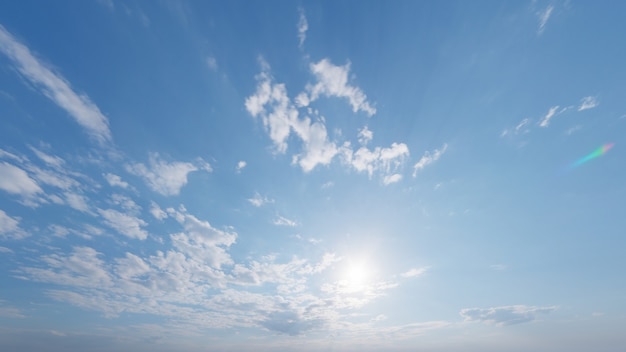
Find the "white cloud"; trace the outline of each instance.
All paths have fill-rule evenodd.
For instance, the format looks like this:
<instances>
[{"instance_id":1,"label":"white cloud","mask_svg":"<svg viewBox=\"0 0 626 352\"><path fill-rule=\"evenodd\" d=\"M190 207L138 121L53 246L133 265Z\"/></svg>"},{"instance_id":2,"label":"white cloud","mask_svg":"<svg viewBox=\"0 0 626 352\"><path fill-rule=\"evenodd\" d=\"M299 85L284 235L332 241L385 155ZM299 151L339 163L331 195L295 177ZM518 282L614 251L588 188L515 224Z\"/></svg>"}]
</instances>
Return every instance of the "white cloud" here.
<instances>
[{"instance_id":1,"label":"white cloud","mask_svg":"<svg viewBox=\"0 0 626 352\"><path fill-rule=\"evenodd\" d=\"M107 174L103 174L103 175L110 186L123 188L125 189L129 187L128 183L122 180L120 176L110 173L105 173Z\"/></svg>"},{"instance_id":2,"label":"white cloud","mask_svg":"<svg viewBox=\"0 0 626 352\"><path fill-rule=\"evenodd\" d=\"M141 219L112 209L102 210L104 209L98 209L98 211L103 218L104 223L121 234L134 239L145 240L148 236L147 232L142 228L148 224Z\"/></svg>"},{"instance_id":3,"label":"white cloud","mask_svg":"<svg viewBox=\"0 0 626 352\"><path fill-rule=\"evenodd\" d=\"M578 106L578 111L582 111L594 108L598 106L599 104L596 98L592 96L588 96L581 99L581 103L579 107Z\"/></svg>"},{"instance_id":4,"label":"white cloud","mask_svg":"<svg viewBox=\"0 0 626 352\"><path fill-rule=\"evenodd\" d=\"M392 174L384 177L383 182L386 185L393 184L391 183L396 183L402 180L403 176L400 174Z\"/></svg>"},{"instance_id":5,"label":"white cloud","mask_svg":"<svg viewBox=\"0 0 626 352\"><path fill-rule=\"evenodd\" d=\"M446 152L447 148L447 144L444 144L441 149L436 149L431 152L427 150L420 159L414 166L413 177L416 177L417 173L423 169L427 166L435 162Z\"/></svg>"},{"instance_id":6,"label":"white cloud","mask_svg":"<svg viewBox=\"0 0 626 352\"><path fill-rule=\"evenodd\" d=\"M303 9L301 7L299 11L298 31L299 47L302 48L305 40L306 38L306 33L308 29L308 23Z\"/></svg>"},{"instance_id":7,"label":"white cloud","mask_svg":"<svg viewBox=\"0 0 626 352\"><path fill-rule=\"evenodd\" d=\"M368 126L364 126L358 133L358 140L360 144L364 146L368 144L373 138L373 132L368 129Z\"/></svg>"},{"instance_id":8,"label":"white cloud","mask_svg":"<svg viewBox=\"0 0 626 352\"><path fill-rule=\"evenodd\" d=\"M569 136L576 132L581 130L582 128L582 126L580 125L576 125L566 130L564 133Z\"/></svg>"},{"instance_id":9,"label":"white cloud","mask_svg":"<svg viewBox=\"0 0 626 352\"><path fill-rule=\"evenodd\" d=\"M349 63L343 66L337 66L333 64L327 59L323 59L317 63L311 63L310 69L317 79L317 83L313 85L307 85L306 89L308 93L308 97L302 97L298 100L305 106L318 99L321 94L329 97L347 98L354 112L362 111L371 116L376 113L376 109L370 105L365 94L360 88L349 84L348 80L351 64Z\"/></svg>"},{"instance_id":10,"label":"white cloud","mask_svg":"<svg viewBox=\"0 0 626 352\"><path fill-rule=\"evenodd\" d=\"M550 18L552 13L554 9L554 5L550 5L544 10L545 11L539 12L537 14L539 21L539 26L537 32L540 36L544 31L547 23Z\"/></svg>"},{"instance_id":11,"label":"white cloud","mask_svg":"<svg viewBox=\"0 0 626 352\"><path fill-rule=\"evenodd\" d=\"M14 218L8 215L2 210L0 210L0 238L17 239L21 239L27 237L27 235L19 226L20 218Z\"/></svg>"},{"instance_id":12,"label":"white cloud","mask_svg":"<svg viewBox=\"0 0 626 352\"><path fill-rule=\"evenodd\" d=\"M359 172L367 172L370 178L376 172L380 172L388 178L388 182L398 178L392 175L404 165L405 160L409 155L409 150L406 144L402 143L392 143L391 147L385 148L377 147L372 150L364 146L360 148L354 153L345 145L343 149L343 156L346 162Z\"/></svg>"},{"instance_id":13,"label":"white cloud","mask_svg":"<svg viewBox=\"0 0 626 352\"><path fill-rule=\"evenodd\" d=\"M56 169L63 168L61 167L65 164L65 160L57 156L47 154L33 147L29 148L34 152L36 156L50 166L54 167Z\"/></svg>"},{"instance_id":14,"label":"white cloud","mask_svg":"<svg viewBox=\"0 0 626 352\"><path fill-rule=\"evenodd\" d=\"M506 129L502 132L500 136L504 137L511 134L516 135L528 133L530 131L528 127L530 122L530 119L526 118L522 120L515 126L516 127L510 129Z\"/></svg>"},{"instance_id":15,"label":"white cloud","mask_svg":"<svg viewBox=\"0 0 626 352\"><path fill-rule=\"evenodd\" d=\"M529 322L535 320L537 314L546 314L554 311L558 308L554 306L542 307L518 305L513 306L505 306L481 309L483 308L471 308L461 310L460 315L465 318L466 321L475 321L498 325L499 326L511 325Z\"/></svg>"},{"instance_id":16,"label":"white cloud","mask_svg":"<svg viewBox=\"0 0 626 352\"><path fill-rule=\"evenodd\" d=\"M161 209L157 203L153 202L151 202L151 205L150 212L156 219L160 220L164 220L168 216L166 212Z\"/></svg>"},{"instance_id":17,"label":"white cloud","mask_svg":"<svg viewBox=\"0 0 626 352\"><path fill-rule=\"evenodd\" d=\"M111 136L108 119L102 114L97 106L85 94L78 94L72 90L68 81L60 75L55 73L34 57L26 46L16 40L4 27L0 25L0 49L15 65L17 69L27 80L40 89L42 93L62 108L95 139L102 144L111 140Z\"/></svg>"},{"instance_id":18,"label":"white cloud","mask_svg":"<svg viewBox=\"0 0 626 352\"><path fill-rule=\"evenodd\" d=\"M428 269L429 268L424 267L422 268L413 268L399 275L402 277L407 278L411 278L420 276L425 273Z\"/></svg>"},{"instance_id":19,"label":"white cloud","mask_svg":"<svg viewBox=\"0 0 626 352\"><path fill-rule=\"evenodd\" d=\"M279 215L278 215L274 221L273 220L273 225L294 227L298 225L297 222L294 221Z\"/></svg>"},{"instance_id":20,"label":"white cloud","mask_svg":"<svg viewBox=\"0 0 626 352\"><path fill-rule=\"evenodd\" d=\"M181 189L187 182L187 175L191 172L199 170L201 168L208 172L212 171L208 163L201 161L201 165L197 165L187 162L169 162L162 160L158 153L150 153L149 158L148 167L141 163L127 165L127 171L141 177L147 182L147 184L152 190L165 196L178 195Z\"/></svg>"},{"instance_id":21,"label":"white cloud","mask_svg":"<svg viewBox=\"0 0 626 352\"><path fill-rule=\"evenodd\" d=\"M559 107L558 105L556 106L551 107L547 113L539 124L540 127L547 127L551 119L557 114L557 109L558 111Z\"/></svg>"},{"instance_id":22,"label":"white cloud","mask_svg":"<svg viewBox=\"0 0 626 352\"><path fill-rule=\"evenodd\" d=\"M87 198L77 193L71 192L65 192L64 194L67 204L71 207L82 212L89 212L89 206L87 203Z\"/></svg>"},{"instance_id":23,"label":"white cloud","mask_svg":"<svg viewBox=\"0 0 626 352\"><path fill-rule=\"evenodd\" d=\"M12 194L20 195L25 198L31 198L35 195L44 191L42 190L35 180L31 179L27 173L24 170L6 162L0 162L0 189Z\"/></svg>"},{"instance_id":24,"label":"white cloud","mask_svg":"<svg viewBox=\"0 0 626 352\"><path fill-rule=\"evenodd\" d=\"M244 160L237 162L236 170L235 168L236 173L240 173L247 165L246 161L242 161Z\"/></svg>"},{"instance_id":25,"label":"white cloud","mask_svg":"<svg viewBox=\"0 0 626 352\"><path fill-rule=\"evenodd\" d=\"M248 200L252 205L256 207L260 207L266 204L270 203L274 203L274 200L267 197L265 197L261 196L258 192L255 192L255 194L253 198L249 198Z\"/></svg>"},{"instance_id":26,"label":"white cloud","mask_svg":"<svg viewBox=\"0 0 626 352\"><path fill-rule=\"evenodd\" d=\"M207 66L213 71L217 71L218 67L217 61L215 57L211 56L208 56L206 60Z\"/></svg>"}]
</instances>

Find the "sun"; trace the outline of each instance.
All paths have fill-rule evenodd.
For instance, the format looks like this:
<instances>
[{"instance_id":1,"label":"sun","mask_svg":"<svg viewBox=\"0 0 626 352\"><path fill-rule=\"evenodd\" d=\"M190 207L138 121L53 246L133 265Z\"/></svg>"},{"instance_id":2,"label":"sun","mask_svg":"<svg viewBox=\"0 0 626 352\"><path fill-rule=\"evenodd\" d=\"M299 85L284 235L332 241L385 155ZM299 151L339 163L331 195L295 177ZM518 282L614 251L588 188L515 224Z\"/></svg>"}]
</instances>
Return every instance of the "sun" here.
<instances>
[{"instance_id":1,"label":"sun","mask_svg":"<svg viewBox=\"0 0 626 352\"><path fill-rule=\"evenodd\" d=\"M353 284L362 284L366 282L369 276L369 270L366 264L362 262L353 262L349 263L346 269L345 276L346 281Z\"/></svg>"}]
</instances>

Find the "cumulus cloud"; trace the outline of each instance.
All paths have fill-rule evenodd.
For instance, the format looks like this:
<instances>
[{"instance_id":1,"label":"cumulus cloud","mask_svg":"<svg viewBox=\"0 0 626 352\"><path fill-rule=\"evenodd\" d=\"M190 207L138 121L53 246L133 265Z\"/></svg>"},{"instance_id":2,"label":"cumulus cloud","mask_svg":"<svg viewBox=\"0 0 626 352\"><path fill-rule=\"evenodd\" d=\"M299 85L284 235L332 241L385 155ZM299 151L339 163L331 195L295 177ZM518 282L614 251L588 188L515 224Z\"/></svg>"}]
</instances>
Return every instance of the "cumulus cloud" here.
<instances>
[{"instance_id":1,"label":"cumulus cloud","mask_svg":"<svg viewBox=\"0 0 626 352\"><path fill-rule=\"evenodd\" d=\"M370 105L364 92L357 86L350 85L348 78L350 73L350 62L343 66L338 66L331 63L329 59L322 59L320 62L310 64L310 69L318 81L312 85L310 84L306 86L307 95L300 95L298 101L300 106L307 106L321 96L344 98L348 100L354 112L362 111L371 116L376 113L376 109Z\"/></svg>"},{"instance_id":2,"label":"cumulus cloud","mask_svg":"<svg viewBox=\"0 0 626 352\"><path fill-rule=\"evenodd\" d=\"M342 151L344 158L353 168L359 172L367 172L370 177L376 172L380 172L390 177L391 182L395 177L392 175L403 166L406 159L409 155L409 150L406 144L402 143L392 143L391 147L385 148L377 147L370 149L364 146L353 152L345 145Z\"/></svg>"},{"instance_id":3,"label":"cumulus cloud","mask_svg":"<svg viewBox=\"0 0 626 352\"><path fill-rule=\"evenodd\" d=\"M557 110L559 109L559 106L552 106L542 120L540 121L539 126L542 127L546 127L548 126L551 119L557 114Z\"/></svg>"},{"instance_id":4,"label":"cumulus cloud","mask_svg":"<svg viewBox=\"0 0 626 352\"><path fill-rule=\"evenodd\" d=\"M160 220L164 220L168 216L166 212L161 209L158 204L153 201L154 202L151 202L150 212L156 219Z\"/></svg>"},{"instance_id":5,"label":"cumulus cloud","mask_svg":"<svg viewBox=\"0 0 626 352\"><path fill-rule=\"evenodd\" d=\"M435 162L446 152L447 148L447 144L444 144L440 149L436 149L432 151L426 151L420 159L414 166L413 177L416 177L417 173L423 169L427 166Z\"/></svg>"},{"instance_id":6,"label":"cumulus cloud","mask_svg":"<svg viewBox=\"0 0 626 352\"><path fill-rule=\"evenodd\" d=\"M544 31L546 26L552 14L554 9L554 5L549 5L546 9L537 13L537 16L539 20L539 24L537 32L540 36Z\"/></svg>"},{"instance_id":7,"label":"cumulus cloud","mask_svg":"<svg viewBox=\"0 0 626 352\"><path fill-rule=\"evenodd\" d=\"M210 165L200 160L199 165L187 162L168 162L162 159L158 153L149 153L149 159L148 166L141 163L127 165L127 171L143 178L152 190L165 196L178 195L182 187L187 184L187 177L190 172L196 171L202 169L208 172L212 171Z\"/></svg>"},{"instance_id":8,"label":"cumulus cloud","mask_svg":"<svg viewBox=\"0 0 626 352\"><path fill-rule=\"evenodd\" d=\"M148 236L147 232L143 228L148 224L140 218L123 213L113 209L98 209L98 212L102 217L105 224L115 230L119 233L133 239L145 240Z\"/></svg>"},{"instance_id":9,"label":"cumulus cloud","mask_svg":"<svg viewBox=\"0 0 626 352\"><path fill-rule=\"evenodd\" d=\"M122 180L120 176L110 173L103 174L108 184L113 187L118 187L123 188L125 189L129 187L128 183Z\"/></svg>"},{"instance_id":10,"label":"cumulus cloud","mask_svg":"<svg viewBox=\"0 0 626 352\"><path fill-rule=\"evenodd\" d=\"M364 126L363 128L358 131L358 140L360 144L364 146L368 144L373 138L373 132L367 128L369 127L368 126Z\"/></svg>"},{"instance_id":11,"label":"cumulus cloud","mask_svg":"<svg viewBox=\"0 0 626 352\"><path fill-rule=\"evenodd\" d=\"M244 160L238 162L236 167L235 170L236 173L241 173L241 172L247 165L246 161L242 161Z\"/></svg>"},{"instance_id":12,"label":"cumulus cloud","mask_svg":"<svg viewBox=\"0 0 626 352\"><path fill-rule=\"evenodd\" d=\"M391 183L396 183L402 180L403 176L400 174L390 174L392 175L388 175L383 178L383 183L386 185L393 184Z\"/></svg>"},{"instance_id":13,"label":"cumulus cloud","mask_svg":"<svg viewBox=\"0 0 626 352\"><path fill-rule=\"evenodd\" d=\"M581 99L581 102L578 108L578 111L582 111L594 108L598 106L599 104L596 97L590 96L588 96Z\"/></svg>"},{"instance_id":14,"label":"cumulus cloud","mask_svg":"<svg viewBox=\"0 0 626 352\"><path fill-rule=\"evenodd\" d=\"M59 74L54 72L36 58L25 45L16 40L4 27L0 25L0 51L6 55L13 63L18 71L47 97L63 109L96 140L102 144L111 140L111 136L108 119L103 115L99 109L86 95L76 93L71 87L68 81Z\"/></svg>"},{"instance_id":15,"label":"cumulus cloud","mask_svg":"<svg viewBox=\"0 0 626 352\"><path fill-rule=\"evenodd\" d=\"M558 308L554 306L542 307L519 305L515 305L513 306L505 306L489 308L470 308L461 310L460 315L465 318L466 321L476 321L501 326L519 324L534 321L538 314L547 314L554 311Z\"/></svg>"}]
</instances>

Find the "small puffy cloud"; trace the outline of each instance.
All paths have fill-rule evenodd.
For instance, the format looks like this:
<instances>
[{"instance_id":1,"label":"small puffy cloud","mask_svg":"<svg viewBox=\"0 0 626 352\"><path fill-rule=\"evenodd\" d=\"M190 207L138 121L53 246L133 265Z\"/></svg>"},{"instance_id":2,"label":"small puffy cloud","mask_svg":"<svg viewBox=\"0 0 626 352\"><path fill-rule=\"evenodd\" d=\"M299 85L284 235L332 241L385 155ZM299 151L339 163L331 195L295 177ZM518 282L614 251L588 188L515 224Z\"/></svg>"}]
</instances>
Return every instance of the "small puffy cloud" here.
<instances>
[{"instance_id":1,"label":"small puffy cloud","mask_svg":"<svg viewBox=\"0 0 626 352\"><path fill-rule=\"evenodd\" d=\"M548 21L553 13L554 7L553 5L549 5L546 9L537 13L537 16L539 20L539 24L537 32L540 36L544 31Z\"/></svg>"},{"instance_id":2,"label":"small puffy cloud","mask_svg":"<svg viewBox=\"0 0 626 352\"><path fill-rule=\"evenodd\" d=\"M551 119L557 114L557 110L559 109L559 106L552 106L539 124L540 127L547 127Z\"/></svg>"},{"instance_id":3,"label":"small puffy cloud","mask_svg":"<svg viewBox=\"0 0 626 352\"><path fill-rule=\"evenodd\" d=\"M47 97L63 109L96 140L101 143L109 142L111 138L108 119L104 116L96 105L84 94L76 93L65 78L54 72L32 55L29 49L13 37L4 27L0 25L0 52L4 53L13 63L22 76L36 87Z\"/></svg>"},{"instance_id":4,"label":"small puffy cloud","mask_svg":"<svg viewBox=\"0 0 626 352\"><path fill-rule=\"evenodd\" d=\"M27 173L24 170L6 162L0 162L0 189L12 194L21 195L22 197L29 198L34 196L35 194L44 192L42 190L35 180L31 179Z\"/></svg>"},{"instance_id":5,"label":"small puffy cloud","mask_svg":"<svg viewBox=\"0 0 626 352\"><path fill-rule=\"evenodd\" d=\"M403 166L405 160L409 155L409 150L406 144L402 143L392 143L391 147L385 148L377 147L372 150L364 146L360 148L354 153L350 150L344 149L344 157L349 164L356 170L360 172L366 171L370 177L376 172L380 172L387 176L394 178L393 174Z\"/></svg>"},{"instance_id":6,"label":"small puffy cloud","mask_svg":"<svg viewBox=\"0 0 626 352\"><path fill-rule=\"evenodd\" d=\"M403 176L400 174L390 174L392 175L388 175L383 178L383 183L386 185L393 184L391 183L396 183L402 180Z\"/></svg>"},{"instance_id":7,"label":"small puffy cloud","mask_svg":"<svg viewBox=\"0 0 626 352\"><path fill-rule=\"evenodd\" d=\"M446 152L447 148L447 144L444 144L440 149L436 149L431 152L427 150L420 159L414 166L413 177L416 177L417 173L423 169L427 166L435 162Z\"/></svg>"},{"instance_id":8,"label":"small puffy cloud","mask_svg":"<svg viewBox=\"0 0 626 352\"><path fill-rule=\"evenodd\" d=\"M79 211L88 213L89 211L89 206L87 203L87 198L84 196L80 194L72 192L65 192L64 196L66 201L69 206Z\"/></svg>"},{"instance_id":9,"label":"small puffy cloud","mask_svg":"<svg viewBox=\"0 0 626 352\"><path fill-rule=\"evenodd\" d=\"M273 225L294 227L298 225L297 222L294 221L279 215L278 215L274 221L273 220Z\"/></svg>"},{"instance_id":10,"label":"small puffy cloud","mask_svg":"<svg viewBox=\"0 0 626 352\"><path fill-rule=\"evenodd\" d=\"M206 60L207 66L213 71L217 71L218 67L218 64L216 58L212 56L208 56Z\"/></svg>"},{"instance_id":11,"label":"small puffy cloud","mask_svg":"<svg viewBox=\"0 0 626 352\"><path fill-rule=\"evenodd\" d=\"M582 111L594 108L598 106L599 104L596 98L592 96L588 96L581 99L580 107L579 105L578 110L578 111Z\"/></svg>"},{"instance_id":12,"label":"small puffy cloud","mask_svg":"<svg viewBox=\"0 0 626 352\"><path fill-rule=\"evenodd\" d=\"M127 165L128 172L141 177L145 180L147 184L152 190L165 196L178 195L181 189L187 182L187 175L191 172L203 169L210 173L211 170L210 165L204 161L200 160L198 165L187 162L168 162L162 159L158 153L150 153L149 158L148 167L142 163Z\"/></svg>"},{"instance_id":13,"label":"small puffy cloud","mask_svg":"<svg viewBox=\"0 0 626 352\"><path fill-rule=\"evenodd\" d=\"M129 187L128 183L122 180L120 176L110 173L105 173L103 175L109 185L113 187L118 187L123 188L125 189Z\"/></svg>"},{"instance_id":14,"label":"small puffy cloud","mask_svg":"<svg viewBox=\"0 0 626 352\"><path fill-rule=\"evenodd\" d=\"M141 219L112 209L102 210L104 209L99 209L98 211L103 218L103 222L111 228L115 230L119 233L133 239L145 240L148 236L147 232L142 228L148 224Z\"/></svg>"},{"instance_id":15,"label":"small puffy cloud","mask_svg":"<svg viewBox=\"0 0 626 352\"><path fill-rule=\"evenodd\" d=\"M364 92L358 87L350 85L348 79L351 65L349 62L343 66L337 66L331 63L329 59L322 59L320 62L310 64L310 71L315 75L317 82L313 85L307 85L308 96L298 99L304 104L300 106L306 106L311 102L315 101L322 95L329 97L347 98L354 112L362 111L371 116L376 113L376 109L370 105Z\"/></svg>"},{"instance_id":16,"label":"small puffy cloud","mask_svg":"<svg viewBox=\"0 0 626 352\"><path fill-rule=\"evenodd\" d=\"M302 48L305 40L306 38L306 33L308 29L308 23L303 9L301 8L300 7L299 14L299 19L297 28L298 30L299 47Z\"/></svg>"},{"instance_id":17,"label":"small puffy cloud","mask_svg":"<svg viewBox=\"0 0 626 352\"><path fill-rule=\"evenodd\" d=\"M256 207L260 207L266 204L270 203L274 203L274 200L267 197L265 197L261 196L258 192L255 192L255 194L253 198L249 198L248 200L252 205Z\"/></svg>"},{"instance_id":18,"label":"small puffy cloud","mask_svg":"<svg viewBox=\"0 0 626 352\"><path fill-rule=\"evenodd\" d=\"M244 160L237 162L236 170L235 168L236 173L240 173L247 165L246 161L242 161Z\"/></svg>"},{"instance_id":19,"label":"small puffy cloud","mask_svg":"<svg viewBox=\"0 0 626 352\"><path fill-rule=\"evenodd\" d=\"M368 126L364 126L361 130L358 131L358 140L360 144L364 146L368 144L373 138L373 132L368 129Z\"/></svg>"},{"instance_id":20,"label":"small puffy cloud","mask_svg":"<svg viewBox=\"0 0 626 352\"><path fill-rule=\"evenodd\" d=\"M519 305L515 305L513 306L505 306L489 308L470 308L461 310L460 315L465 318L466 321L476 321L501 326L519 324L529 322L535 320L538 314L547 314L554 311L558 308L554 306L542 307Z\"/></svg>"},{"instance_id":21,"label":"small puffy cloud","mask_svg":"<svg viewBox=\"0 0 626 352\"><path fill-rule=\"evenodd\" d=\"M161 209L157 203L153 202L151 202L150 212L156 219L161 220L165 219L168 216L166 212Z\"/></svg>"},{"instance_id":22,"label":"small puffy cloud","mask_svg":"<svg viewBox=\"0 0 626 352\"><path fill-rule=\"evenodd\" d=\"M406 278L410 278L417 277L425 273L428 269L429 268L424 267L422 268L413 268L404 273L400 274L400 276Z\"/></svg>"}]
</instances>

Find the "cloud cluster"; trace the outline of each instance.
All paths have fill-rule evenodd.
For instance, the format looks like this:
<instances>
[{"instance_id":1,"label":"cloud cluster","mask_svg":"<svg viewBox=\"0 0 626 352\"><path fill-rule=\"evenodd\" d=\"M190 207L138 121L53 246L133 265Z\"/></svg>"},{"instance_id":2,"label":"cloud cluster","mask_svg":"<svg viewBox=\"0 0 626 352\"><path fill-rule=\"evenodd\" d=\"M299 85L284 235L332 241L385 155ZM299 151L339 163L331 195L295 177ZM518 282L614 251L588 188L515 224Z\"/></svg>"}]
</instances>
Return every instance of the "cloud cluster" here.
<instances>
[{"instance_id":1,"label":"cloud cluster","mask_svg":"<svg viewBox=\"0 0 626 352\"><path fill-rule=\"evenodd\" d=\"M288 140L291 135L301 142L302 152L293 155L293 162L299 165L304 172L309 172L319 165L329 165L334 158L339 156L342 162L359 172L367 172L370 177L377 171L382 175L385 184L399 181L402 177L397 171L401 169L409 153L407 145L403 143L394 143L389 147L376 147L372 150L365 145L373 138L373 133L365 127L359 131L358 139L362 146L358 150L354 151L349 140L341 143L329 140L325 119L321 117L312 118L300 112L299 108L304 108L322 95L346 98L352 106L354 112L363 111L372 116L376 111L369 103L360 88L348 84L349 64L344 66L335 66L326 58L317 63L311 64L311 70L317 78L317 83L306 85L306 91L297 96L294 104L289 97L284 84L275 83L271 75L269 65L262 60L262 72L257 75L257 85L256 92L245 100L245 108L254 117L260 117L278 153L285 153L288 148Z\"/></svg>"}]
</instances>

